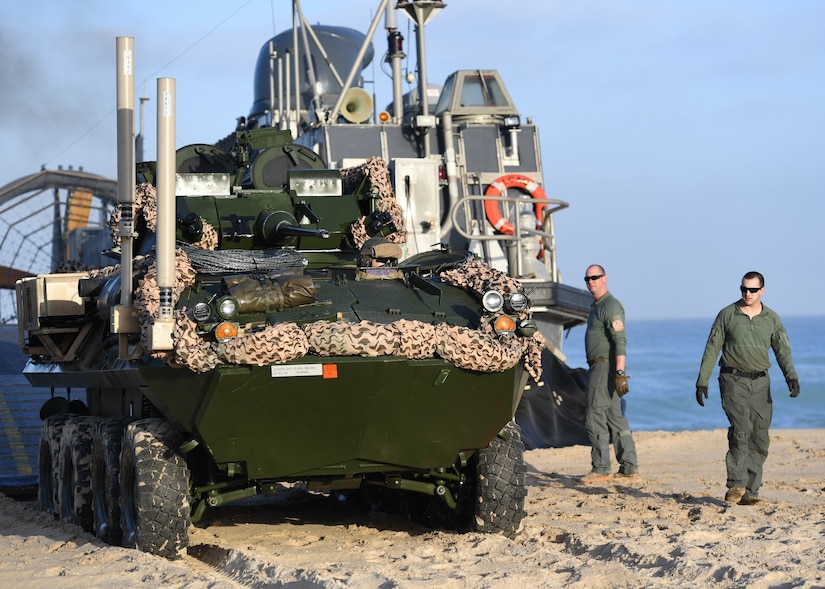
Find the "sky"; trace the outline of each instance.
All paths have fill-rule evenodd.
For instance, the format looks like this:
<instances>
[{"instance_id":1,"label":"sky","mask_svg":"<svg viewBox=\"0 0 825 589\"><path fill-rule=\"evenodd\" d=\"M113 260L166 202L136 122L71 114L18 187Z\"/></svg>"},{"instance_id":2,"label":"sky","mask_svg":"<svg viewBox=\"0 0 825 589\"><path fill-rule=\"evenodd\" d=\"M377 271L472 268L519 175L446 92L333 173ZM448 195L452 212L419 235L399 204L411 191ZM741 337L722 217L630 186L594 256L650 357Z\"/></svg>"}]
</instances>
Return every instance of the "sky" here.
<instances>
[{"instance_id":1,"label":"sky","mask_svg":"<svg viewBox=\"0 0 825 589\"><path fill-rule=\"evenodd\" d=\"M451 0L426 28L428 81L439 84L457 68L499 69L523 117L531 117L540 129L546 193L571 205L556 216L558 256L564 282L580 287L586 267L596 262L607 269L609 289L624 303L628 318L713 318L721 308L737 299L742 274L756 269L767 277L763 302L784 316L824 315L825 272L821 268L825 203L825 2L818 0L521 0L507 3L491 0ZM42 169L72 166L115 179L116 175L115 37L135 37L136 96L149 96L144 112L147 159L154 159L156 77L177 79L177 146L213 142L229 133L252 104L252 80L257 54L270 37L292 26L289 0L185 0L124 3L107 0L33 0L7 5L0 26L0 186ZM302 0L303 11L311 23L345 26L366 32L379 0ZM382 106L391 102L391 85L378 60L364 73ZM414 32L403 15L398 18L408 56L415 55ZM378 56L386 50L385 35L380 27L373 42Z\"/></svg>"}]
</instances>

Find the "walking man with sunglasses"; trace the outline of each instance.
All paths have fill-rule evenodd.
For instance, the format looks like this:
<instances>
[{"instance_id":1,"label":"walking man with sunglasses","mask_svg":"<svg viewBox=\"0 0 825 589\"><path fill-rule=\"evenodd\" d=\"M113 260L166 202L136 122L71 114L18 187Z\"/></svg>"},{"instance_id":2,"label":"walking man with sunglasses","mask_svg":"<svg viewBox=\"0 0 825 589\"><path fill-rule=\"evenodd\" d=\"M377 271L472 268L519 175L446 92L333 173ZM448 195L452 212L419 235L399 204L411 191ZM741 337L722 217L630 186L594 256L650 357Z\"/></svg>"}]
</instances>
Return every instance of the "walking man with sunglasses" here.
<instances>
[{"instance_id":1,"label":"walking man with sunglasses","mask_svg":"<svg viewBox=\"0 0 825 589\"><path fill-rule=\"evenodd\" d=\"M696 386L696 400L702 407L708 396L708 382L721 349L719 380L722 405L730 424L728 431L728 449L726 460L728 490L725 496L727 502L745 505L755 505L762 502L758 495L762 480L763 466L768 454L769 442L769 428L772 417L772 402L770 390L768 347L772 349L793 398L799 395L800 390L798 377L794 367L789 341L784 327L778 315L760 301L764 290L764 278L759 272L751 271L743 276L740 288L741 299L721 310L713 323L702 359Z\"/></svg>"},{"instance_id":2,"label":"walking man with sunglasses","mask_svg":"<svg viewBox=\"0 0 825 589\"><path fill-rule=\"evenodd\" d=\"M584 280L594 299L588 319L585 337L586 357L590 368L585 417L585 425L591 444L591 455L592 471L581 479L582 483L591 484L609 481L615 478L639 478L636 449L628 421L621 411L621 397L630 391L626 374L626 341L624 309L620 302L608 291L606 271L599 265L592 265L587 268ZM612 474L610 451L612 441L619 466L618 474Z\"/></svg>"}]
</instances>

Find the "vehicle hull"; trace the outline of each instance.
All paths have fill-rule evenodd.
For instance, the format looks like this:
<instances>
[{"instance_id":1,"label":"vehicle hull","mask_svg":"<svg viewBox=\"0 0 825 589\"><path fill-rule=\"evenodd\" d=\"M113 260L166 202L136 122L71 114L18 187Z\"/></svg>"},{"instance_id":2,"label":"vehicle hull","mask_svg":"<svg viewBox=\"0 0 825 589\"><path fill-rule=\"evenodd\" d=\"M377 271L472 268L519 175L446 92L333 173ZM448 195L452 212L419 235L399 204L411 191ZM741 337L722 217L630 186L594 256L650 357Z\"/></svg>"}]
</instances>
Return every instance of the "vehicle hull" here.
<instances>
[{"instance_id":1,"label":"vehicle hull","mask_svg":"<svg viewBox=\"0 0 825 589\"><path fill-rule=\"evenodd\" d=\"M202 374L162 367L146 367L139 371L147 386L143 393L168 419L203 442L216 464L241 469L249 479L284 479L323 475L338 477L389 470L429 469L452 466L461 452L486 446L511 418L519 401L512 392L519 389L520 368L492 374L460 369L440 359L415 360L389 357L381 358L337 358L322 363L319 358L304 358L275 368L286 372L322 373L316 376L272 377L272 367L224 367Z\"/></svg>"}]
</instances>

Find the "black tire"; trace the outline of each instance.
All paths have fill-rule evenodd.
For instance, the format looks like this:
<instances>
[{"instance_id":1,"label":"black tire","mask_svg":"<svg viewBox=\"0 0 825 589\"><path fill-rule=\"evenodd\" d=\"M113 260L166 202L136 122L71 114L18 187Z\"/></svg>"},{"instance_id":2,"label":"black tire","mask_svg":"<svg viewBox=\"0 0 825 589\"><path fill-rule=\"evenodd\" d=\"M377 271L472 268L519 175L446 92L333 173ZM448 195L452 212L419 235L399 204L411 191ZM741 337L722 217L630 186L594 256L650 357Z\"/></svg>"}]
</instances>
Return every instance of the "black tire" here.
<instances>
[{"instance_id":1,"label":"black tire","mask_svg":"<svg viewBox=\"0 0 825 589\"><path fill-rule=\"evenodd\" d=\"M525 468L524 459L524 448L519 427L514 421L505 427L505 435L494 438L487 447L478 451L476 467L475 502L471 526L475 531L501 534L509 538L515 537L525 515L524 500L527 493L524 483Z\"/></svg>"},{"instance_id":2,"label":"black tire","mask_svg":"<svg viewBox=\"0 0 825 589\"><path fill-rule=\"evenodd\" d=\"M59 476L58 481L59 510L60 516L64 521L78 525L88 532L93 530L91 479L92 461L92 445L95 427L100 418L95 416L85 416L73 415L63 426L60 441L60 451L58 467Z\"/></svg>"},{"instance_id":3,"label":"black tire","mask_svg":"<svg viewBox=\"0 0 825 589\"><path fill-rule=\"evenodd\" d=\"M59 474L58 468L60 449L60 440L63 427L72 415L64 413L47 417L44 421L41 430L41 436L38 455L38 500L41 511L53 514L56 520L60 517L59 505L58 486Z\"/></svg>"},{"instance_id":4,"label":"black tire","mask_svg":"<svg viewBox=\"0 0 825 589\"><path fill-rule=\"evenodd\" d=\"M92 457L92 478L91 482L92 494L93 528L95 535L106 543L119 546L122 542L120 488L120 467L121 443L126 425L135 419L128 416L112 416L98 422L93 442Z\"/></svg>"},{"instance_id":5,"label":"black tire","mask_svg":"<svg viewBox=\"0 0 825 589\"><path fill-rule=\"evenodd\" d=\"M126 428L122 442L120 478L122 545L171 559L177 559L184 555L188 544L188 528L190 524L189 471L178 447L183 437L164 419L143 419L130 424Z\"/></svg>"}]
</instances>

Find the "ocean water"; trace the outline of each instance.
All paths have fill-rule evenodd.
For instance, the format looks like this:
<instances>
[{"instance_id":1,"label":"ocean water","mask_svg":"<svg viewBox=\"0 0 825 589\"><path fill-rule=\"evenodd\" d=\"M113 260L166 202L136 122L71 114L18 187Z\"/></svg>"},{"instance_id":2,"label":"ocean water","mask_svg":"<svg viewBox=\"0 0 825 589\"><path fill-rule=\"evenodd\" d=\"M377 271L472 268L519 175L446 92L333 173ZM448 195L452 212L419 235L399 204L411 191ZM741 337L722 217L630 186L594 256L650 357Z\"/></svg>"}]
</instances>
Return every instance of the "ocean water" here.
<instances>
[{"instance_id":1,"label":"ocean water","mask_svg":"<svg viewBox=\"0 0 825 589\"><path fill-rule=\"evenodd\" d=\"M701 359L713 319L633 320L631 316L627 322L628 352L627 372L630 377L630 392L626 397L626 415L633 430L674 431L728 428L728 422L722 409L717 378L718 365L709 382L709 396L704 407L698 406L695 396L695 384ZM772 429L825 428L825 317L783 317L783 321L789 336L794 362L800 381L800 396L794 399L790 398L785 380L771 351L769 355L772 365L769 371L774 407ZM587 367L584 352L584 325L571 329L562 345L570 367Z\"/></svg>"}]
</instances>

